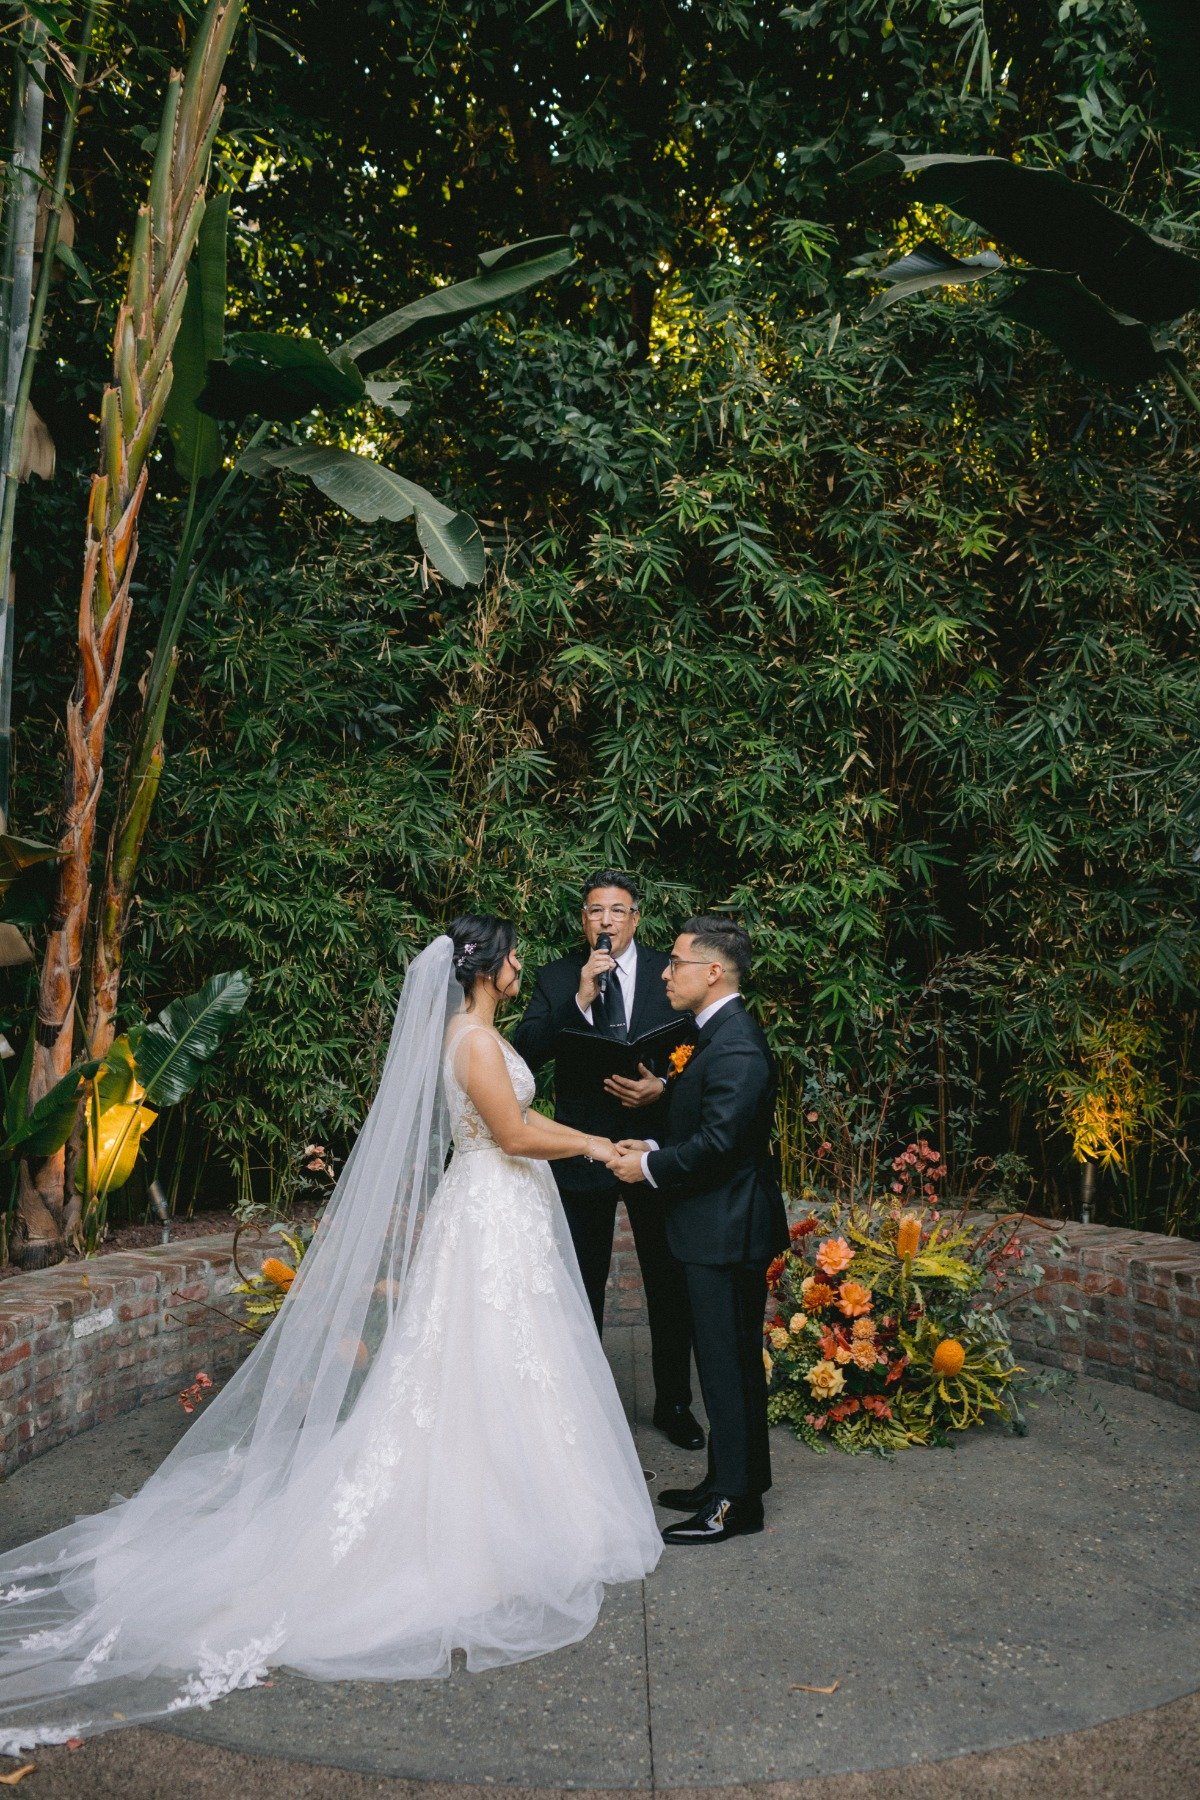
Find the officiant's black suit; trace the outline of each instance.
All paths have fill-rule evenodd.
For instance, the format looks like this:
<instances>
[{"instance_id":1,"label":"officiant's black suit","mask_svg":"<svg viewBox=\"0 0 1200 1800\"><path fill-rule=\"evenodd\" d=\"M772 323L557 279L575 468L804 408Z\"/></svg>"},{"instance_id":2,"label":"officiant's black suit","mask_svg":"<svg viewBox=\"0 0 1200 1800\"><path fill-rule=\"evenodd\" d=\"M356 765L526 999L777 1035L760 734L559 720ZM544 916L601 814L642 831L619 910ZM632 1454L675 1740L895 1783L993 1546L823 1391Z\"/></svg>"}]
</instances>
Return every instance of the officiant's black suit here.
<instances>
[{"instance_id":1,"label":"officiant's black suit","mask_svg":"<svg viewBox=\"0 0 1200 1800\"><path fill-rule=\"evenodd\" d=\"M682 1269L668 1249L663 1209L647 1187L624 1188L604 1165L574 1158L551 1162L597 1328L602 1329L618 1198L625 1200L642 1274L650 1327L657 1410L690 1404L691 1330L687 1286ZM582 947L540 971L526 1012L513 1033L514 1047L536 1073L554 1058L555 1039L562 1030L593 1030L575 1002L582 968L591 951ZM631 1110L606 1093L588 1094L556 1077L555 1118L584 1132L609 1137L654 1136L665 1127L665 1103ZM628 1037L635 1038L678 1019L667 1001L662 977L668 957L638 941L633 1003L628 1023Z\"/></svg>"},{"instance_id":2,"label":"officiant's black suit","mask_svg":"<svg viewBox=\"0 0 1200 1800\"><path fill-rule=\"evenodd\" d=\"M668 1090L668 1125L646 1165L664 1206L668 1245L684 1267L691 1304L697 1365L710 1428L709 1490L728 1499L756 1499L771 1483L762 1336L768 1263L789 1243L788 1228L772 1147L777 1078L774 1060L764 1035L737 996L704 1022L692 1057Z\"/></svg>"}]
</instances>

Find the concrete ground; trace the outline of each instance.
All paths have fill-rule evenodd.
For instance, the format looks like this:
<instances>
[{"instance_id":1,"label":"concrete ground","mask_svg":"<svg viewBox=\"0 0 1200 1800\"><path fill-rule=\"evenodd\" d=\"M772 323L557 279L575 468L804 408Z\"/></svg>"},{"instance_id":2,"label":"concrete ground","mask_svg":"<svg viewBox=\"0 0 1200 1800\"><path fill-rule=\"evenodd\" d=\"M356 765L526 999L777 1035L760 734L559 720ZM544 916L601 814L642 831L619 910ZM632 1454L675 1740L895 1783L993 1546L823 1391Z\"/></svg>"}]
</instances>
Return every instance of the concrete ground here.
<instances>
[{"instance_id":1,"label":"concrete ground","mask_svg":"<svg viewBox=\"0 0 1200 1800\"><path fill-rule=\"evenodd\" d=\"M815 1456L782 1432L773 1434L776 1474L765 1535L706 1550L668 1550L650 1581L611 1593L598 1627L582 1645L517 1667L440 1682L316 1684L288 1674L157 1729L120 1732L76 1750L39 1751L22 1792L32 1800L198 1795L392 1796L502 1786L544 1791L752 1789L761 1800L858 1800L858 1796L1188 1796L1200 1789L1200 1635L1196 1546L1200 1539L1200 1416L1121 1387L1081 1384L1074 1407L1043 1399L1024 1440L981 1430L950 1451L911 1451L890 1462ZM137 1486L188 1423L169 1400L86 1435L30 1464L0 1488L0 1548L19 1543ZM629 1328L612 1334L610 1352L655 1487L697 1474L699 1459L676 1452L650 1427L645 1335Z\"/></svg>"}]
</instances>

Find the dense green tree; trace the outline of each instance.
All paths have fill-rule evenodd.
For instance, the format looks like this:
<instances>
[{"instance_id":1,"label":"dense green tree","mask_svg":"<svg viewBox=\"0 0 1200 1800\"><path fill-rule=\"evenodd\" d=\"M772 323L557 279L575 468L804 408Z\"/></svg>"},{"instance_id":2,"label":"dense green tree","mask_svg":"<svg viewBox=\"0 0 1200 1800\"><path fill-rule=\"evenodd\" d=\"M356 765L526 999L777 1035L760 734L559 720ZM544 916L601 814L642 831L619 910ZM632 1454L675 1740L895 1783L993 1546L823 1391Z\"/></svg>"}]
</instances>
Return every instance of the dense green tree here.
<instances>
[{"instance_id":1,"label":"dense green tree","mask_svg":"<svg viewBox=\"0 0 1200 1800\"><path fill-rule=\"evenodd\" d=\"M645 873L654 936L697 902L738 907L760 939L759 1000L795 1077L829 1060L867 1091L906 1059L905 1109L926 1109L968 1159L1018 1147L1070 1202L1075 1185L1056 1095L1104 1031L1131 1020L1164 1086L1133 1169L1106 1189L1113 1213L1185 1226L1198 1215L1186 1148L1194 1134L1197 467L1194 428L1166 390L1128 396L1089 389L1009 323L943 297L864 322L865 271L921 237L973 244L960 220L898 209L895 192L847 185L844 171L879 147L995 152L1073 171L1178 244L1196 241L1189 165L1163 142L1140 22L1132 6L985 4L988 62L963 7L843 0L801 6L699 5L288 5L262 4L234 75L222 155L234 192L231 278L239 321L277 328L302 315L331 338L493 243L571 227L582 252L578 278L447 339L416 374L395 447L421 446L413 474L482 516L494 573L479 595L431 586L407 539L338 523L281 479L246 514L194 619L130 963L146 1005L237 962L258 984L232 1057L194 1110L185 1156L211 1185L233 1164L243 1192L286 1191L310 1138L345 1142L371 1088L372 1055L404 955L467 898L520 911L533 961L568 935L580 870L603 853ZM56 323L58 366L36 403L60 441L60 472L17 549L43 600L19 619L18 820L47 804L71 585L71 434L83 455L99 373L89 333L116 291L117 257ZM80 135L94 209L80 231L111 254L129 177L98 154L99 131L142 131L154 108L137 84L104 89ZM165 465L140 569L150 632L172 542L177 491ZM147 83L166 47L161 10L132 5L119 26ZM925 1021L900 1051L896 1024L916 1003Z\"/></svg>"}]
</instances>

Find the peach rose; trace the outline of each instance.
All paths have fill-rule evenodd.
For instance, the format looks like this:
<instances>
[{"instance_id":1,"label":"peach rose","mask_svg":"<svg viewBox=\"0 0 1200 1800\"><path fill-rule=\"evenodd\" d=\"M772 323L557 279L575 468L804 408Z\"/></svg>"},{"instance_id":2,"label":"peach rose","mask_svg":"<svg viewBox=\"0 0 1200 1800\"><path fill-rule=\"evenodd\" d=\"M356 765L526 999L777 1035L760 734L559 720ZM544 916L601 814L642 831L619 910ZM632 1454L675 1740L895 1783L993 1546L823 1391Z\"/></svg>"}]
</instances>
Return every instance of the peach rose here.
<instances>
[{"instance_id":1,"label":"peach rose","mask_svg":"<svg viewBox=\"0 0 1200 1800\"><path fill-rule=\"evenodd\" d=\"M854 1251L846 1239L838 1237L825 1240L818 1249L815 1258L818 1269L825 1275L830 1277L838 1275L850 1265L854 1256Z\"/></svg>"},{"instance_id":2,"label":"peach rose","mask_svg":"<svg viewBox=\"0 0 1200 1800\"><path fill-rule=\"evenodd\" d=\"M844 1315L850 1318L859 1318L870 1311L873 1296L870 1288L859 1282L852 1280L847 1280L842 1282L837 1298L837 1306Z\"/></svg>"},{"instance_id":3,"label":"peach rose","mask_svg":"<svg viewBox=\"0 0 1200 1800\"><path fill-rule=\"evenodd\" d=\"M820 1399L829 1399L843 1390L845 1379L841 1369L828 1360L821 1360L807 1374L806 1379L814 1396Z\"/></svg>"}]
</instances>

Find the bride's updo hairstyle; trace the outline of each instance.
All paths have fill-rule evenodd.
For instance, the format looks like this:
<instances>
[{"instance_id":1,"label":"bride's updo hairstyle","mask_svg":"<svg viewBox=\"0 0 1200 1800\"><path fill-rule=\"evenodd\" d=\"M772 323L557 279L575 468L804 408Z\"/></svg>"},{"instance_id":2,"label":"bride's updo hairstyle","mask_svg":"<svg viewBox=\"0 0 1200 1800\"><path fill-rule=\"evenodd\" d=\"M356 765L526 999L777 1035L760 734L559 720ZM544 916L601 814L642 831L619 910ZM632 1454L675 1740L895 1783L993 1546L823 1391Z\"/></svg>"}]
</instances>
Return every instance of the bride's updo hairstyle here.
<instances>
[{"instance_id":1,"label":"bride's updo hairstyle","mask_svg":"<svg viewBox=\"0 0 1200 1800\"><path fill-rule=\"evenodd\" d=\"M496 976L516 942L516 932L512 923L495 915L465 915L454 920L447 929L453 944L453 966L455 975L467 998L471 997L477 978Z\"/></svg>"}]
</instances>

